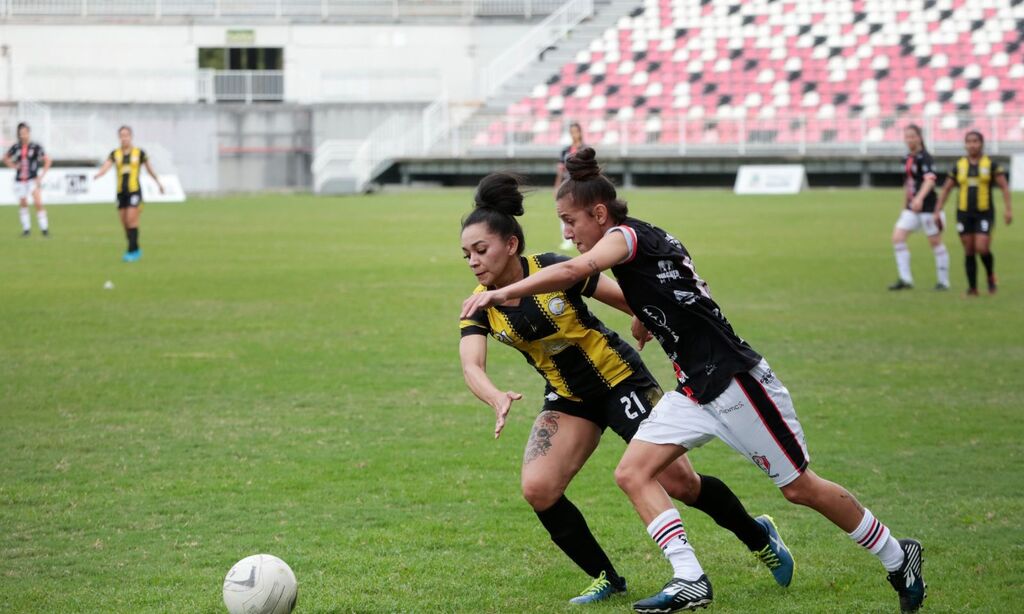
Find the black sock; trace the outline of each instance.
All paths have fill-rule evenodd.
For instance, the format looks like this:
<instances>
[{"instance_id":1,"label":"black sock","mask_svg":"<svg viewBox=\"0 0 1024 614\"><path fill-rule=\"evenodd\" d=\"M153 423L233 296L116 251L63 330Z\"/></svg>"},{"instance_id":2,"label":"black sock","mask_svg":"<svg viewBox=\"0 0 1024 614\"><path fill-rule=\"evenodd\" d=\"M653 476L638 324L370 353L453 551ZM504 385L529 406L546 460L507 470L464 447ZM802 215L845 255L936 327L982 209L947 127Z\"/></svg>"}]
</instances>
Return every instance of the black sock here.
<instances>
[{"instance_id":1,"label":"black sock","mask_svg":"<svg viewBox=\"0 0 1024 614\"><path fill-rule=\"evenodd\" d=\"M980 258L982 262L985 267L988 278L992 277L994 273L994 256L990 251L989 253L981 254Z\"/></svg>"},{"instance_id":2,"label":"black sock","mask_svg":"<svg viewBox=\"0 0 1024 614\"><path fill-rule=\"evenodd\" d=\"M139 228L130 228L126 230L128 242L128 251L132 252L139 250L138 241Z\"/></svg>"},{"instance_id":3,"label":"black sock","mask_svg":"<svg viewBox=\"0 0 1024 614\"><path fill-rule=\"evenodd\" d=\"M742 503L725 483L713 476L698 474L701 479L700 493L696 501L688 506L708 514L720 526L731 531L752 551L760 550L769 544L767 531L748 514Z\"/></svg>"},{"instance_id":4,"label":"black sock","mask_svg":"<svg viewBox=\"0 0 1024 614\"><path fill-rule=\"evenodd\" d=\"M618 583L620 578L605 553L592 534L581 512L563 495L556 503L546 510L534 512L548 531L553 542L586 573L592 577L598 577L603 570L612 583Z\"/></svg>"},{"instance_id":5,"label":"black sock","mask_svg":"<svg viewBox=\"0 0 1024 614\"><path fill-rule=\"evenodd\" d=\"M977 263L975 254L971 254L965 255L965 267L968 284L971 290L975 290L977 287Z\"/></svg>"}]
</instances>

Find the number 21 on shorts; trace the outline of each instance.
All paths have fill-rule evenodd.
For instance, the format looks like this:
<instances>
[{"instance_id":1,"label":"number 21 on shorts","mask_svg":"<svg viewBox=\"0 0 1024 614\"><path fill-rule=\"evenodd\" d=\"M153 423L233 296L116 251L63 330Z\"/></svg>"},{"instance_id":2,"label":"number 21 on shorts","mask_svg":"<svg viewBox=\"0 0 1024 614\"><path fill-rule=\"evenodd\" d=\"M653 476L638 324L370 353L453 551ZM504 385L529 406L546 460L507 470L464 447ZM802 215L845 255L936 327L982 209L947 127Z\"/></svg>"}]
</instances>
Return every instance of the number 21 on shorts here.
<instances>
[{"instance_id":1,"label":"number 21 on shorts","mask_svg":"<svg viewBox=\"0 0 1024 614\"><path fill-rule=\"evenodd\" d=\"M622 404L626 415L629 419L636 419L641 415L647 413L647 409L637 395L635 391L631 391L628 396L624 396L619 399ZM636 411L633 410L635 404Z\"/></svg>"}]
</instances>

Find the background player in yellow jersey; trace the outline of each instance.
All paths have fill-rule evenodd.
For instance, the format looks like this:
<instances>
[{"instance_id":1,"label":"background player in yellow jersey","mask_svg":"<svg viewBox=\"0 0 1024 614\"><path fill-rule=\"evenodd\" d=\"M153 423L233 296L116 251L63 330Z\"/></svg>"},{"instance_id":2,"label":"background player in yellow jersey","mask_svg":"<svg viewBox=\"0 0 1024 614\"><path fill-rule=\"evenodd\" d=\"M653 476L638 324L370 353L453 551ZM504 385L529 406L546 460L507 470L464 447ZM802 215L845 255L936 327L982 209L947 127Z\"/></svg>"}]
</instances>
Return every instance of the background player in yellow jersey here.
<instances>
[{"instance_id":1,"label":"background player in yellow jersey","mask_svg":"<svg viewBox=\"0 0 1024 614\"><path fill-rule=\"evenodd\" d=\"M960 188L957 204L957 229L965 252L965 268L968 281L967 296L977 296L977 269L976 254L980 257L986 269L989 294L997 292L997 282L994 270L994 257L991 251L991 235L995 222L995 206L992 187L994 183L1003 192L1004 210L1004 221L1008 226L1012 221L1011 194L1003 168L984 154L984 137L979 131L969 131L965 137L966 156L960 158L947 176L935 213L936 218L940 217L948 196L954 187Z\"/></svg>"},{"instance_id":2,"label":"background player in yellow jersey","mask_svg":"<svg viewBox=\"0 0 1024 614\"><path fill-rule=\"evenodd\" d=\"M116 166L117 178L117 199L119 216L126 234L128 246L123 258L124 262L134 262L140 259L142 254L138 241L139 231L139 220L143 201L140 178L143 165L163 194L165 189L153 169L145 152L132 144L133 134L130 127L122 126L118 131L120 147L112 151L93 179L101 178L112 166Z\"/></svg>"},{"instance_id":3,"label":"background player in yellow jersey","mask_svg":"<svg viewBox=\"0 0 1024 614\"><path fill-rule=\"evenodd\" d=\"M625 590L625 585L587 525L582 514L563 492L597 447L606 426L628 442L663 393L637 352L590 312L583 298L589 296L632 315L616 281L597 273L566 290L537 295L483 309L461 320L460 356L466 384L480 400L492 407L496 415L495 438L501 433L511 406L523 395L496 387L486 372L487 335L520 351L546 382L544 402L526 446L521 474L522 492L556 545L595 581L571 602L578 604L599 601ZM556 254L522 256L526 242L516 216L523 214L523 198L517 177L497 172L484 178L477 189L475 209L463 220L462 251L479 284L477 291L505 286L569 258ZM793 572L792 558L767 515L753 519L729 487L715 477L696 474L686 457L680 457L663 471L658 479L672 496L710 515L718 524L732 531L770 569L777 583L788 586ZM686 535L681 525L666 529L664 540Z\"/></svg>"}]
</instances>

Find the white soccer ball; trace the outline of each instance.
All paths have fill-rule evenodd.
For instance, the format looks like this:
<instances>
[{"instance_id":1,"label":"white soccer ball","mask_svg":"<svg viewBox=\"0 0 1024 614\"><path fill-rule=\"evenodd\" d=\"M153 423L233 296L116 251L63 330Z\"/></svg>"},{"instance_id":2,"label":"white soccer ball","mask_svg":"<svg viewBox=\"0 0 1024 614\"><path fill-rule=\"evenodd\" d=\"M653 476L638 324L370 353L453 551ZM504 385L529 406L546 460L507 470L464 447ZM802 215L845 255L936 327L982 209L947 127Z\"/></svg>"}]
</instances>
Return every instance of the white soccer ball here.
<instances>
[{"instance_id":1,"label":"white soccer ball","mask_svg":"<svg viewBox=\"0 0 1024 614\"><path fill-rule=\"evenodd\" d=\"M297 597L297 583L295 575L290 568L283 560L268 554L257 554L242 559L231 568L224 581L223 588L224 602L230 614L288 614L293 611Z\"/></svg>"}]
</instances>

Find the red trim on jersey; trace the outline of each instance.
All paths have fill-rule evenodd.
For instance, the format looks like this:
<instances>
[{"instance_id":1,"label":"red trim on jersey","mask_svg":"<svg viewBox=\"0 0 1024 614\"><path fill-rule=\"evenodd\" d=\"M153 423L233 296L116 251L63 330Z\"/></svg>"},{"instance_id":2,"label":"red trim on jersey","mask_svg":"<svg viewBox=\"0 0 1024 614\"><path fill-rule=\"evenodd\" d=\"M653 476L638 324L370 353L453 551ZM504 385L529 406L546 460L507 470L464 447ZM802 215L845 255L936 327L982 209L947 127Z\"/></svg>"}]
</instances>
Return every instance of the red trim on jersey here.
<instances>
[{"instance_id":1,"label":"red trim on jersey","mask_svg":"<svg viewBox=\"0 0 1024 614\"><path fill-rule=\"evenodd\" d=\"M765 428L770 434L784 455L791 463L798 472L802 473L805 469L793 459L773 430L767 423L761 413L761 410L753 400L738 378L734 377L734 379L758 416ZM761 387L772 406L779 415L783 425L794 439L794 444L799 445L798 440L789 427L781 413L778 409L774 402L764 389L762 384ZM756 378L751 377L757 382Z\"/></svg>"},{"instance_id":2,"label":"red trim on jersey","mask_svg":"<svg viewBox=\"0 0 1024 614\"><path fill-rule=\"evenodd\" d=\"M627 230L632 240L632 245L630 255L618 264L623 264L631 262L636 257L638 250L638 242L635 230L628 226L624 225L618 225L609 230L621 230L624 234ZM626 243L629 243L628 239Z\"/></svg>"}]
</instances>

